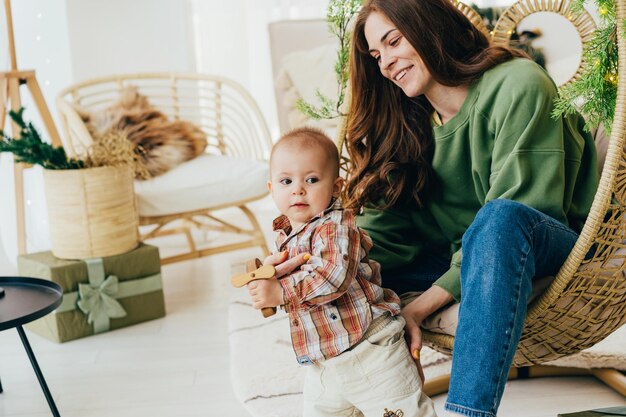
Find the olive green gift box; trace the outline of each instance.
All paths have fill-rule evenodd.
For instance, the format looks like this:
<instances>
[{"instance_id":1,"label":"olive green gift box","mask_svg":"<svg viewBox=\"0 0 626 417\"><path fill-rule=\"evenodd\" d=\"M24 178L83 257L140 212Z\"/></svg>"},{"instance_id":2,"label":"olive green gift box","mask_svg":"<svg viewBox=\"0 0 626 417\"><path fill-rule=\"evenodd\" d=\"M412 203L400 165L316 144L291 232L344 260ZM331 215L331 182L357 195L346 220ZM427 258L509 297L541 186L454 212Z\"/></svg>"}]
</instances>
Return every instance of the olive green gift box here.
<instances>
[{"instance_id":1,"label":"olive green gift box","mask_svg":"<svg viewBox=\"0 0 626 417\"><path fill-rule=\"evenodd\" d=\"M57 342L64 342L162 317L165 315L165 310L158 248L141 243L136 249L127 253L107 257L82 260L66 260L57 258L49 251L18 256L18 271L21 276L40 278L54 281L63 288L63 303L52 313L27 325L30 330L44 337Z\"/></svg>"}]
</instances>

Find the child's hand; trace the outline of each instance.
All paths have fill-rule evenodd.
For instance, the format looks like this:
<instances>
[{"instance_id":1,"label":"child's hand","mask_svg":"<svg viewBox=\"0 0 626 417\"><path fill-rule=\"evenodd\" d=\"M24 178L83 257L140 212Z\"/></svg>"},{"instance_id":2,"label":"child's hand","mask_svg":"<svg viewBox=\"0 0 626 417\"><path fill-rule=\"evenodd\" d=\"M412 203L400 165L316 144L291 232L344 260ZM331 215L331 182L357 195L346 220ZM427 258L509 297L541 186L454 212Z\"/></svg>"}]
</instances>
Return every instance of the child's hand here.
<instances>
[{"instance_id":1,"label":"child's hand","mask_svg":"<svg viewBox=\"0 0 626 417\"><path fill-rule=\"evenodd\" d=\"M275 307L284 304L283 293L282 287L276 278L269 279L263 279L255 280L247 284L248 291L251 297L253 308L258 309L269 307Z\"/></svg>"}]
</instances>

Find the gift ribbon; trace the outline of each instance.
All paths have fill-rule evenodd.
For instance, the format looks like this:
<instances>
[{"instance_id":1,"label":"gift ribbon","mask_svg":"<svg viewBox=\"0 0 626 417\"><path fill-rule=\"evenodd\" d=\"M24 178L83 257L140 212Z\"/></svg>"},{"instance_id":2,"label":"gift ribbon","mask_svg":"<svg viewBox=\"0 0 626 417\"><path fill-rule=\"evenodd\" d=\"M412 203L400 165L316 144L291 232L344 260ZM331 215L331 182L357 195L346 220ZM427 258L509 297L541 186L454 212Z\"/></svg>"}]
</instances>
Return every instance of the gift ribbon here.
<instances>
[{"instance_id":1,"label":"gift ribbon","mask_svg":"<svg viewBox=\"0 0 626 417\"><path fill-rule=\"evenodd\" d=\"M117 276L111 275L104 280L99 286L92 287L91 284L79 284L79 298L77 304L78 308L88 316L88 323L93 325L94 329L94 333L99 333L110 329L110 318L121 318L127 315L125 310L118 301L114 298L119 289Z\"/></svg>"},{"instance_id":2,"label":"gift ribbon","mask_svg":"<svg viewBox=\"0 0 626 417\"><path fill-rule=\"evenodd\" d=\"M112 275L105 277L105 273L102 258L85 259L87 265L89 284L79 284L79 291L64 294L61 305L54 312L59 313L74 310L77 306L84 313L88 315L88 323L93 325L95 334L110 330L110 318L120 318L126 316L126 312L117 299L129 297L162 289L161 273L138 279L119 282L118 276Z\"/></svg>"}]
</instances>

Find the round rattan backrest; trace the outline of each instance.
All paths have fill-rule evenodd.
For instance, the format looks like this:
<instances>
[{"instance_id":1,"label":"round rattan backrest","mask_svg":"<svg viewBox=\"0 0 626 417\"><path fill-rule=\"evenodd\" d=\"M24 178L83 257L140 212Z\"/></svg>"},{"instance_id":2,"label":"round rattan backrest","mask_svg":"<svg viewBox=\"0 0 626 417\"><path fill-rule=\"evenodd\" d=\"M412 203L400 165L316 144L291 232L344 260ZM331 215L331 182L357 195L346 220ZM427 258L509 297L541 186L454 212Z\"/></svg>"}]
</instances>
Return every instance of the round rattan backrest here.
<instances>
[{"instance_id":1,"label":"round rattan backrest","mask_svg":"<svg viewBox=\"0 0 626 417\"><path fill-rule=\"evenodd\" d=\"M77 108L92 112L106 109L119 100L121 91L128 87L136 87L139 93L147 98L150 103L172 119L187 120L201 127L206 134L209 144L207 152L267 160L271 146L270 133L258 105L246 90L234 81L223 77L191 73L141 73L110 76L87 81L70 86L59 93L57 103L65 133L62 138L65 149L70 154L82 153L91 144L91 137L78 113Z\"/></svg>"},{"instance_id":2,"label":"round rattan backrest","mask_svg":"<svg viewBox=\"0 0 626 417\"><path fill-rule=\"evenodd\" d=\"M525 18L535 13L546 12L554 13L561 16L570 21L575 28L583 45L591 39L596 28L595 22L590 14L584 9L576 13L572 11L572 0L518 0L508 8L505 11L498 20L492 34L492 43L496 45L508 46L511 40L511 36L521 21ZM582 57L573 76L562 84L562 86L580 77L581 72L585 63Z\"/></svg>"},{"instance_id":3,"label":"round rattan backrest","mask_svg":"<svg viewBox=\"0 0 626 417\"><path fill-rule=\"evenodd\" d=\"M488 38L491 36L483 21L483 19L478 12L468 5L462 2L454 0L451 0L456 7L460 10L475 27L485 34Z\"/></svg>"},{"instance_id":4,"label":"round rattan backrest","mask_svg":"<svg viewBox=\"0 0 626 417\"><path fill-rule=\"evenodd\" d=\"M591 210L580 236L568 258L547 290L530 305L525 325L514 361L514 366L525 366L547 362L592 346L626 323L626 102L618 98L607 156L600 182ZM450 336L424 332L424 342L439 351L451 353L454 339ZM619 58L619 73L626 74L626 42L622 31L617 31ZM617 0L616 14L618 23L626 17L624 0ZM626 97L626 80L619 76L617 97Z\"/></svg>"}]
</instances>

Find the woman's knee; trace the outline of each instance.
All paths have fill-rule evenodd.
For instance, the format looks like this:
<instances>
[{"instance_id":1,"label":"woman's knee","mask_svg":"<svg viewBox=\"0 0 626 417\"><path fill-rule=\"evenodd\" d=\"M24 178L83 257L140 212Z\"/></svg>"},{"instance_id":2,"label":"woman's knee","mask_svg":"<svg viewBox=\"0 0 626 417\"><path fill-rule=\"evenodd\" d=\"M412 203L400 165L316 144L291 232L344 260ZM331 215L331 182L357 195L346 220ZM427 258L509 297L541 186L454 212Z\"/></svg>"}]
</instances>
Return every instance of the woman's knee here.
<instances>
[{"instance_id":1,"label":"woman's knee","mask_svg":"<svg viewBox=\"0 0 626 417\"><path fill-rule=\"evenodd\" d=\"M502 199L496 199L485 204L478 212L474 220L464 235L462 244L464 248L473 239L479 239L482 241L487 238L500 239L510 235L516 231L526 228L537 217L534 214L535 210L528 206L515 201Z\"/></svg>"},{"instance_id":2,"label":"woman's knee","mask_svg":"<svg viewBox=\"0 0 626 417\"><path fill-rule=\"evenodd\" d=\"M498 199L487 202L478 212L476 218L483 221L489 219L502 219L507 220L523 218L530 212L535 211L532 208L522 203L516 201L504 199Z\"/></svg>"},{"instance_id":3,"label":"woman's knee","mask_svg":"<svg viewBox=\"0 0 626 417\"><path fill-rule=\"evenodd\" d=\"M484 249L491 248L492 250L498 247L505 247L513 240L519 240L519 243L523 242L527 242L530 237L530 232L536 222L540 219L539 212L532 208L516 201L499 199L493 200L484 205L478 212L472 223L463 235L462 244L463 248L468 249L477 245Z\"/></svg>"}]
</instances>

